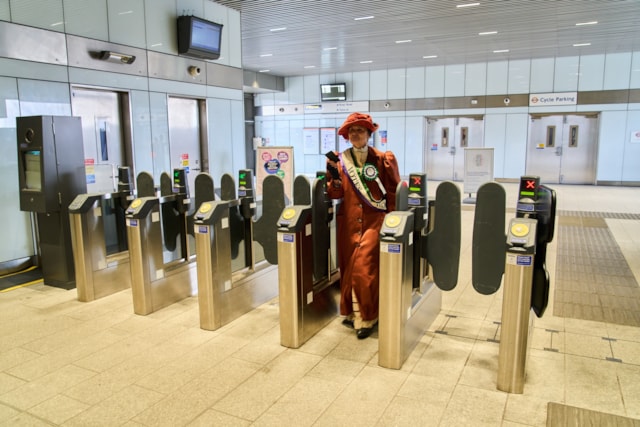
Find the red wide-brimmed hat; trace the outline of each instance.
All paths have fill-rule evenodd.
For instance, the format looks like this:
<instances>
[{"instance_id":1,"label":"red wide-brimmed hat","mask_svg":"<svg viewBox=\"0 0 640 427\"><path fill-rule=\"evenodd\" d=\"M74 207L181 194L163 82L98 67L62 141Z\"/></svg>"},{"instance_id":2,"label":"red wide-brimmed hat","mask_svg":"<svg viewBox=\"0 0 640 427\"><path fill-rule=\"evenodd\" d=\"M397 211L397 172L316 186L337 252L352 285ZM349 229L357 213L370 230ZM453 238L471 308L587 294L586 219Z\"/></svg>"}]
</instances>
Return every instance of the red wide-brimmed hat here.
<instances>
[{"instance_id":1,"label":"red wide-brimmed hat","mask_svg":"<svg viewBox=\"0 0 640 427\"><path fill-rule=\"evenodd\" d=\"M378 129L379 125L375 123L370 115L356 112L349 115L339 129L338 134L342 136L348 140L348 136L349 128L354 125L362 126L366 128L373 133Z\"/></svg>"}]
</instances>

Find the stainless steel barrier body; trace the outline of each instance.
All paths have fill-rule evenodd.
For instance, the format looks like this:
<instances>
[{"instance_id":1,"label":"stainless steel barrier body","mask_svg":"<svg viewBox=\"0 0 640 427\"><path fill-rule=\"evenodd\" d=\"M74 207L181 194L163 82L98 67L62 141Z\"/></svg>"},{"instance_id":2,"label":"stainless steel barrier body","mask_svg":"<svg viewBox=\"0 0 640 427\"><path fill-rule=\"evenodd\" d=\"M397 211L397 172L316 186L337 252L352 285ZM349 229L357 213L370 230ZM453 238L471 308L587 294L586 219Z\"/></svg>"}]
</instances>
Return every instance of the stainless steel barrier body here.
<instances>
[{"instance_id":1,"label":"stainless steel barrier body","mask_svg":"<svg viewBox=\"0 0 640 427\"><path fill-rule=\"evenodd\" d=\"M202 203L194 217L194 229L196 241L196 255L200 328L207 330L215 330L264 303L277 296L278 284L276 277L278 273L277 267L264 261L258 263L250 262L250 267L233 273L232 266L229 208L238 206L239 200L231 201L212 201Z\"/></svg>"},{"instance_id":2,"label":"stainless steel barrier body","mask_svg":"<svg viewBox=\"0 0 640 427\"><path fill-rule=\"evenodd\" d=\"M126 214L127 236L128 240L131 269L131 284L133 297L134 313L142 315L146 315L195 294L197 279L196 265L188 257L165 265L163 261L163 247L160 211L160 204L176 201L174 195L161 198L153 197L144 197L135 199L128 208Z\"/></svg>"},{"instance_id":3,"label":"stainless steel barrier body","mask_svg":"<svg viewBox=\"0 0 640 427\"><path fill-rule=\"evenodd\" d=\"M497 386L499 390L512 393L523 393L527 356L531 341L530 336L533 330L534 316L531 309L532 282L536 242L536 234L537 220L525 218L513 218L509 226L507 240L507 251L505 267L503 296L502 317L499 352Z\"/></svg>"},{"instance_id":4,"label":"stainless steel barrier body","mask_svg":"<svg viewBox=\"0 0 640 427\"><path fill-rule=\"evenodd\" d=\"M441 308L441 292L433 283L427 284L423 282L419 289L414 289L414 253L415 247L413 239L414 225L414 213L405 211L397 211L387 214L381 230L380 249L380 294L379 323L379 347L378 364L384 368L400 369L426 329L435 319Z\"/></svg>"},{"instance_id":5,"label":"stainless steel barrier body","mask_svg":"<svg viewBox=\"0 0 640 427\"><path fill-rule=\"evenodd\" d=\"M284 209L278 222L277 240L280 323L281 345L291 348L298 348L308 340L337 316L340 292L337 282L339 275L338 271L330 272L328 276L314 283L313 268L312 206L293 205Z\"/></svg>"},{"instance_id":6,"label":"stainless steel barrier body","mask_svg":"<svg viewBox=\"0 0 640 427\"><path fill-rule=\"evenodd\" d=\"M112 255L108 255L105 240L104 222L101 204L101 200L112 198L113 194L82 194L77 196L69 206L69 217L71 228L71 239L73 250L77 293L79 301L88 302L114 293L129 288L131 282L129 256L128 251L122 251Z\"/></svg>"}]
</instances>

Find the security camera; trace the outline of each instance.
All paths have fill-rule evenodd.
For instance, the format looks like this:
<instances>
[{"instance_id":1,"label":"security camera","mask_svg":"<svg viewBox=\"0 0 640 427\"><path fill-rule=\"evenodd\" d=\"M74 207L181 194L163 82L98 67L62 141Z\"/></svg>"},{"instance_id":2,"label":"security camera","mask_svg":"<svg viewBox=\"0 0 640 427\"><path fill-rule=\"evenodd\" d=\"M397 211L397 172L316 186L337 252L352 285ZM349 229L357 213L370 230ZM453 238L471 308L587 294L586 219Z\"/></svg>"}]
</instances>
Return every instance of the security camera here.
<instances>
[{"instance_id":1,"label":"security camera","mask_svg":"<svg viewBox=\"0 0 640 427\"><path fill-rule=\"evenodd\" d=\"M200 75L201 73L201 68L196 66L190 66L188 69L189 74L194 77Z\"/></svg>"},{"instance_id":2,"label":"security camera","mask_svg":"<svg viewBox=\"0 0 640 427\"><path fill-rule=\"evenodd\" d=\"M386 109L388 109L390 107L390 103L389 102L385 102L384 107Z\"/></svg>"},{"instance_id":3,"label":"security camera","mask_svg":"<svg viewBox=\"0 0 640 427\"><path fill-rule=\"evenodd\" d=\"M509 97L505 97L503 101L505 105L509 105L510 103L510 99Z\"/></svg>"}]
</instances>

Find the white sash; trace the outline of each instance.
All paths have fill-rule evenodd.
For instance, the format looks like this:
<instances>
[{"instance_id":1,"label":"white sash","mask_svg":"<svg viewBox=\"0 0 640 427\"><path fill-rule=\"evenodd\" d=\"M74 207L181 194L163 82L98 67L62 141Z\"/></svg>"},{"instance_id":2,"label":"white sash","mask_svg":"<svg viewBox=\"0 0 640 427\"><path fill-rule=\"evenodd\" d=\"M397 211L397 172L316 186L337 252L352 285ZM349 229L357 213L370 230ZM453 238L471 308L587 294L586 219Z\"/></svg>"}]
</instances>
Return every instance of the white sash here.
<instances>
[{"instance_id":1,"label":"white sash","mask_svg":"<svg viewBox=\"0 0 640 427\"><path fill-rule=\"evenodd\" d=\"M375 200L371 195L355 163L349 150L341 153L341 160L343 171L348 177L360 196L366 203L375 208L382 211L386 211L387 206L386 203L386 197L379 201ZM382 191L383 197L387 194L378 176L376 180Z\"/></svg>"}]
</instances>

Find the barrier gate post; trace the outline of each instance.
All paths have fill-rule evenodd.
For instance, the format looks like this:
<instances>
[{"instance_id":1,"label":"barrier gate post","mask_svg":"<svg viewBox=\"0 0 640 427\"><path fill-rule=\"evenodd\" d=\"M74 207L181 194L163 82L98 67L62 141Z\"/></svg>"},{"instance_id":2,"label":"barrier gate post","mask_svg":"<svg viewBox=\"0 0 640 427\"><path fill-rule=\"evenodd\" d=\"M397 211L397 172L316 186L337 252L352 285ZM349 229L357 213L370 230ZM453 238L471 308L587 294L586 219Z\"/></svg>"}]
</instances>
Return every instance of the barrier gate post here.
<instances>
[{"instance_id":1,"label":"barrier gate post","mask_svg":"<svg viewBox=\"0 0 640 427\"><path fill-rule=\"evenodd\" d=\"M499 349L497 388L502 391L519 394L523 393L525 374L525 368L528 350L530 343L529 335L533 329L533 317L531 313L531 304L532 284L536 246L536 234L537 220L529 218L513 218L510 223L507 236L507 249L505 265L501 331Z\"/></svg>"},{"instance_id":2,"label":"barrier gate post","mask_svg":"<svg viewBox=\"0 0 640 427\"><path fill-rule=\"evenodd\" d=\"M386 215L380 234L380 292L379 297L381 302L379 310L379 365L387 368L400 369L406 357L407 346L405 342L409 339L406 335L405 326L410 315L412 304L413 272L413 251L414 213L404 211L395 211Z\"/></svg>"}]
</instances>

